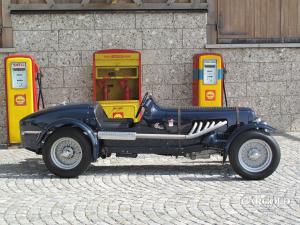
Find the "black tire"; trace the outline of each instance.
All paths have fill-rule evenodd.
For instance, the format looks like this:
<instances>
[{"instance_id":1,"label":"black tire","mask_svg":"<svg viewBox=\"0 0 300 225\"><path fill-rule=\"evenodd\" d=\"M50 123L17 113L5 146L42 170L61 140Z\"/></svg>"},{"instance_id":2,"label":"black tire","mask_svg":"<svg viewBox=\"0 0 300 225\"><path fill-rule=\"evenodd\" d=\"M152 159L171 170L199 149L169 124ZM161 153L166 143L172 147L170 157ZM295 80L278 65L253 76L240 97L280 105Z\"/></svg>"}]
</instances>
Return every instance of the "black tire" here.
<instances>
[{"instance_id":1,"label":"black tire","mask_svg":"<svg viewBox=\"0 0 300 225\"><path fill-rule=\"evenodd\" d=\"M67 127L65 128L61 128L54 132L47 140L42 150L43 159L48 169L54 174L60 177L69 178L76 177L85 171L89 166L91 162L92 158L91 144L87 137L83 133L80 129ZM67 169L59 167L51 155L51 149L54 143L59 140L61 140L64 138L68 138L68 140L72 140L71 139L79 144L81 148L81 153L78 153L79 155L81 154L81 158L76 161L79 165L74 164L74 168ZM75 145L80 147L77 144Z\"/></svg>"},{"instance_id":2,"label":"black tire","mask_svg":"<svg viewBox=\"0 0 300 225\"><path fill-rule=\"evenodd\" d=\"M274 138L269 135L265 134L261 132L252 130L252 131L245 132L238 136L233 142L230 147L229 152L229 157L230 163L236 173L240 175L243 178L249 180L260 180L265 178L271 175L275 171L278 166L281 157L280 148L278 144ZM243 167L243 162L241 163L239 159L239 152L244 143L252 139L254 141L258 139L265 143L269 146L272 153L270 157L269 164L266 164L266 168L262 168L262 170L257 172L250 171Z\"/></svg>"}]
</instances>

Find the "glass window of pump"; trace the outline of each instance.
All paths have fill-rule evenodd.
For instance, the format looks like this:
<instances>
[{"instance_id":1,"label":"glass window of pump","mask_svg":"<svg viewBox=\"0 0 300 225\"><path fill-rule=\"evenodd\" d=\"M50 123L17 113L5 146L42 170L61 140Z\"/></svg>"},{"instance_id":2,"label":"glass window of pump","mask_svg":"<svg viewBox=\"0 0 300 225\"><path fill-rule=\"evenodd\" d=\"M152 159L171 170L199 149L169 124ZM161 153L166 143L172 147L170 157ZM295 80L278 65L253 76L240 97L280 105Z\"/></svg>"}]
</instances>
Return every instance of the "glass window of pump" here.
<instances>
[{"instance_id":1,"label":"glass window of pump","mask_svg":"<svg viewBox=\"0 0 300 225\"><path fill-rule=\"evenodd\" d=\"M119 67L109 68L111 67L104 68L106 67L100 67L102 68L97 68L97 78L109 78L113 79L122 78L137 78L138 76L138 70L137 68Z\"/></svg>"}]
</instances>

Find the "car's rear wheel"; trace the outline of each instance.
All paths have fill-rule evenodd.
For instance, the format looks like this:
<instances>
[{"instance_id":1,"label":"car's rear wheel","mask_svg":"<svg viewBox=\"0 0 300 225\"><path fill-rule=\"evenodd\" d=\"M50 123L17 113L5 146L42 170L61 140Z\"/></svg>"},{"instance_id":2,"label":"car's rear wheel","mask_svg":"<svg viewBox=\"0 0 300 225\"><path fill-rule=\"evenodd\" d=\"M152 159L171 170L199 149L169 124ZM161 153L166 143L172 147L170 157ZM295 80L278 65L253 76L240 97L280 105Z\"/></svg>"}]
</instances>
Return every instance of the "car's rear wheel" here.
<instances>
[{"instance_id":1,"label":"car's rear wheel","mask_svg":"<svg viewBox=\"0 0 300 225\"><path fill-rule=\"evenodd\" d=\"M61 128L53 133L48 139L45 144L43 150L43 158L46 165L49 170L56 175L62 177L75 177L81 174L87 169L91 162L91 145L89 141L85 135L79 129L73 128Z\"/></svg>"},{"instance_id":2,"label":"car's rear wheel","mask_svg":"<svg viewBox=\"0 0 300 225\"><path fill-rule=\"evenodd\" d=\"M230 163L237 174L238 174L245 179L254 180L264 179L272 174L276 169L279 163L280 159L280 149L278 144L273 137L258 131L251 131L240 134L236 139L231 145L229 155Z\"/></svg>"}]
</instances>

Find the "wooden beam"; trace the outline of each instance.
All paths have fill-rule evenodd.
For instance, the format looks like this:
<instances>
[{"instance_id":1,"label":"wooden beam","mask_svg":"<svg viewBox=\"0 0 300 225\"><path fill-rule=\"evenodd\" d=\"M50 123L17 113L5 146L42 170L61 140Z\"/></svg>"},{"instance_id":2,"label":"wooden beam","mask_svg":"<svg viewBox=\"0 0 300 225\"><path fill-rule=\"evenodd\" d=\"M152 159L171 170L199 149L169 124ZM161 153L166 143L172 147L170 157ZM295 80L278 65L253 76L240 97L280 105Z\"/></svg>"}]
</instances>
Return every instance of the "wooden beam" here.
<instances>
[{"instance_id":1,"label":"wooden beam","mask_svg":"<svg viewBox=\"0 0 300 225\"><path fill-rule=\"evenodd\" d=\"M55 4L54 0L46 0L46 4L51 5L51 6L54 5L55 5Z\"/></svg>"},{"instance_id":2,"label":"wooden beam","mask_svg":"<svg viewBox=\"0 0 300 225\"><path fill-rule=\"evenodd\" d=\"M6 0L2 0L1 3L0 8L1 6L1 47L4 48L8 48L13 47L13 35L11 17L9 7L9 2L11 1Z\"/></svg>"},{"instance_id":3,"label":"wooden beam","mask_svg":"<svg viewBox=\"0 0 300 225\"><path fill-rule=\"evenodd\" d=\"M84 6L85 5L90 3L90 0L82 0L80 4Z\"/></svg>"},{"instance_id":4,"label":"wooden beam","mask_svg":"<svg viewBox=\"0 0 300 225\"><path fill-rule=\"evenodd\" d=\"M143 4L142 0L133 0L134 3L138 5L139 5Z\"/></svg>"},{"instance_id":5,"label":"wooden beam","mask_svg":"<svg viewBox=\"0 0 300 225\"><path fill-rule=\"evenodd\" d=\"M140 5L133 3L112 4L100 3L91 3L83 5L79 3L72 3L68 4L55 4L51 6L47 4L9 4L9 8L11 12L30 11L128 11L132 10L136 11L141 10L207 10L209 4L205 3L174 3L170 5L166 3L144 3Z\"/></svg>"},{"instance_id":6,"label":"wooden beam","mask_svg":"<svg viewBox=\"0 0 300 225\"><path fill-rule=\"evenodd\" d=\"M207 29L206 27L207 33L207 44L217 44L217 25L218 13L217 15L218 9L218 4L217 0L209 0L208 3L208 8L207 25Z\"/></svg>"},{"instance_id":7,"label":"wooden beam","mask_svg":"<svg viewBox=\"0 0 300 225\"><path fill-rule=\"evenodd\" d=\"M13 46L13 29L10 27L4 27L6 28L2 28L2 43L1 48L12 48Z\"/></svg>"},{"instance_id":8,"label":"wooden beam","mask_svg":"<svg viewBox=\"0 0 300 225\"><path fill-rule=\"evenodd\" d=\"M175 0L167 0L167 3L168 5L173 4L177 1Z\"/></svg>"}]
</instances>

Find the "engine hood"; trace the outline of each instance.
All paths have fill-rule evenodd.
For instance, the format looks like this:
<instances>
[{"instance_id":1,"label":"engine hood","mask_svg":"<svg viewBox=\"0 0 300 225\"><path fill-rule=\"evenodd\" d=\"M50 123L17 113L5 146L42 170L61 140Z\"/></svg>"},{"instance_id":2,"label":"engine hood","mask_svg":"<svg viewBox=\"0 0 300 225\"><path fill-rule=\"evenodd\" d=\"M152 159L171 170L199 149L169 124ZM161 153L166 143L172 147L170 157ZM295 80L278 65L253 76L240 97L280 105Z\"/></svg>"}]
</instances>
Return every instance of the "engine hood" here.
<instances>
[{"instance_id":1,"label":"engine hood","mask_svg":"<svg viewBox=\"0 0 300 225\"><path fill-rule=\"evenodd\" d=\"M90 117L93 112L93 105L89 104L72 104L68 105L63 105L50 108L33 113L23 118L20 122L21 125L24 125L30 123L30 124L38 126L42 128L43 127L48 124L58 120L61 119L67 118L83 120Z\"/></svg>"}]
</instances>

